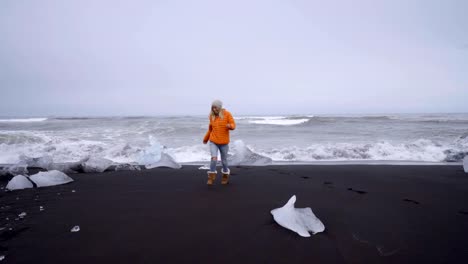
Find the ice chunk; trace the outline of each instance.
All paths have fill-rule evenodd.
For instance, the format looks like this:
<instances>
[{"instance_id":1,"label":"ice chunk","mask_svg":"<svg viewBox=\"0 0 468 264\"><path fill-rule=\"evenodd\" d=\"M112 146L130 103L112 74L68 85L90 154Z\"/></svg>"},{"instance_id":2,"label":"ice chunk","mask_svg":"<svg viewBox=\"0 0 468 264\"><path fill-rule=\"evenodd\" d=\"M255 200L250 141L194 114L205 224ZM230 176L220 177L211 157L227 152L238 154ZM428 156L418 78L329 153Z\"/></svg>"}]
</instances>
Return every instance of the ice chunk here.
<instances>
[{"instance_id":1,"label":"ice chunk","mask_svg":"<svg viewBox=\"0 0 468 264\"><path fill-rule=\"evenodd\" d=\"M6 187L9 190L16 190L20 189L33 188L33 185L31 181L27 179L27 177L23 175L18 175L14 177L8 182L8 183Z\"/></svg>"},{"instance_id":2,"label":"ice chunk","mask_svg":"<svg viewBox=\"0 0 468 264\"><path fill-rule=\"evenodd\" d=\"M47 155L40 157L35 158L29 157L25 155L21 155L20 158L21 163L25 163L29 166L27 167L37 167L49 170L50 169L52 164L53 164L53 159L52 157Z\"/></svg>"},{"instance_id":3,"label":"ice chunk","mask_svg":"<svg viewBox=\"0 0 468 264\"><path fill-rule=\"evenodd\" d=\"M211 168L207 165L204 165L198 168L200 170L208 170Z\"/></svg>"},{"instance_id":4,"label":"ice chunk","mask_svg":"<svg viewBox=\"0 0 468 264\"><path fill-rule=\"evenodd\" d=\"M141 164L152 164L158 162L162 157L163 146L161 145L157 139L150 135L149 138L150 145L145 149L141 152L139 159L138 157L138 162Z\"/></svg>"},{"instance_id":5,"label":"ice chunk","mask_svg":"<svg viewBox=\"0 0 468 264\"><path fill-rule=\"evenodd\" d=\"M232 145L234 154L230 157L228 157L228 164L233 166L244 165L257 166L268 165L272 163L272 159L268 157L263 156L250 150L244 143L244 142L240 140L236 140Z\"/></svg>"},{"instance_id":6,"label":"ice chunk","mask_svg":"<svg viewBox=\"0 0 468 264\"><path fill-rule=\"evenodd\" d=\"M27 165L28 164L22 163L18 164L12 165L2 168L4 169L0 170L0 176L5 175L14 175L12 176L19 175L26 175L28 174Z\"/></svg>"},{"instance_id":7,"label":"ice chunk","mask_svg":"<svg viewBox=\"0 0 468 264\"><path fill-rule=\"evenodd\" d=\"M82 163L89 159L87 157L86 159L78 162L62 163L55 163L51 164L48 170L57 170L66 173L70 173L83 172L83 168Z\"/></svg>"},{"instance_id":8,"label":"ice chunk","mask_svg":"<svg viewBox=\"0 0 468 264\"><path fill-rule=\"evenodd\" d=\"M26 212L22 212L22 213L18 215L21 219L22 218L26 216L28 214Z\"/></svg>"},{"instance_id":9,"label":"ice chunk","mask_svg":"<svg viewBox=\"0 0 468 264\"><path fill-rule=\"evenodd\" d=\"M40 172L29 177L34 183L36 183L37 187L41 187L57 185L68 183L73 181L74 180L62 172L55 170L51 170L53 171L41 172Z\"/></svg>"},{"instance_id":10,"label":"ice chunk","mask_svg":"<svg viewBox=\"0 0 468 264\"><path fill-rule=\"evenodd\" d=\"M40 206L39 209L41 211L45 210L44 209L43 206Z\"/></svg>"},{"instance_id":11,"label":"ice chunk","mask_svg":"<svg viewBox=\"0 0 468 264\"><path fill-rule=\"evenodd\" d=\"M126 163L124 164L119 164L115 167L115 171L130 171L141 170L140 166L136 164L130 164Z\"/></svg>"},{"instance_id":12,"label":"ice chunk","mask_svg":"<svg viewBox=\"0 0 468 264\"><path fill-rule=\"evenodd\" d=\"M294 205L296 201L296 197L297 196L293 195L286 204L286 205L280 208L273 209L271 212L275 221L280 225L297 233L303 237L310 237L309 230L314 234L319 232L323 232L325 228L322 222L314 215L310 207L304 208L295 208Z\"/></svg>"},{"instance_id":13,"label":"ice chunk","mask_svg":"<svg viewBox=\"0 0 468 264\"><path fill-rule=\"evenodd\" d=\"M80 231L80 227L78 226L74 226L71 230L71 232L76 232Z\"/></svg>"},{"instance_id":14,"label":"ice chunk","mask_svg":"<svg viewBox=\"0 0 468 264\"><path fill-rule=\"evenodd\" d=\"M0 255L0 261L2 261L6 258L5 257L4 255Z\"/></svg>"},{"instance_id":15,"label":"ice chunk","mask_svg":"<svg viewBox=\"0 0 468 264\"><path fill-rule=\"evenodd\" d=\"M182 166L174 160L171 156L166 153L162 152L164 153L161 153L161 157L159 161L149 164L148 164L144 166L148 169L159 167L167 167L177 169L181 168Z\"/></svg>"},{"instance_id":16,"label":"ice chunk","mask_svg":"<svg viewBox=\"0 0 468 264\"><path fill-rule=\"evenodd\" d=\"M112 161L104 158L94 157L90 157L89 159L85 160L82 164L84 172L90 173L93 172L103 172L112 165Z\"/></svg>"},{"instance_id":17,"label":"ice chunk","mask_svg":"<svg viewBox=\"0 0 468 264\"><path fill-rule=\"evenodd\" d=\"M468 173L468 156L465 156L463 160L463 165L465 173Z\"/></svg>"}]
</instances>

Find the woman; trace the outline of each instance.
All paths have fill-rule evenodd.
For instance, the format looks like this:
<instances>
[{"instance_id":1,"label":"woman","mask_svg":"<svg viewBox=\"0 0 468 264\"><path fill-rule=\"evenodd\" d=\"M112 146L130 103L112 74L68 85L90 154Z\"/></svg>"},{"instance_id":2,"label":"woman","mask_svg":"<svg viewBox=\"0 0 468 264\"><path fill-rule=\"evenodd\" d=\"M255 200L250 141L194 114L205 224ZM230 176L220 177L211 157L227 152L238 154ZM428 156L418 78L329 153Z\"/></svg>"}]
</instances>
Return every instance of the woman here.
<instances>
[{"instance_id":1,"label":"woman","mask_svg":"<svg viewBox=\"0 0 468 264\"><path fill-rule=\"evenodd\" d=\"M217 175L216 167L218 154L218 149L221 154L222 168L222 177L221 184L228 184L229 180L230 171L228 167L227 158L229 147L230 138L229 135L230 130L234 130L236 126L235 122L230 112L222 108L222 103L219 99L212 102L209 118L210 121L209 128L202 142L205 144L209 143L211 156L210 171L208 171L208 178L207 185L213 185Z\"/></svg>"}]
</instances>

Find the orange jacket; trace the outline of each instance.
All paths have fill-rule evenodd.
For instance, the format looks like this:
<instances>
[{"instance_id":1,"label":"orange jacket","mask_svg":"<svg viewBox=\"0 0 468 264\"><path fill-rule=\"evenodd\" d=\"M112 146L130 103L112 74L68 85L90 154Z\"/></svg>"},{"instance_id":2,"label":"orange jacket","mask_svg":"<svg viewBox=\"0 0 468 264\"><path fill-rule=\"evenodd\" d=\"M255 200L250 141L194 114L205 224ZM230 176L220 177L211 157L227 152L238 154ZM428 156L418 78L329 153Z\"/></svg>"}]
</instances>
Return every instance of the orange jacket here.
<instances>
[{"instance_id":1,"label":"orange jacket","mask_svg":"<svg viewBox=\"0 0 468 264\"><path fill-rule=\"evenodd\" d=\"M222 120L219 116L216 116L214 120L210 120L209 128L204 138L204 142L207 142L209 140L217 144L229 144L230 140L229 134L230 130L235 130L236 126L235 122L230 112L224 109L222 109L224 115ZM231 128L227 128L227 124L231 124Z\"/></svg>"}]
</instances>

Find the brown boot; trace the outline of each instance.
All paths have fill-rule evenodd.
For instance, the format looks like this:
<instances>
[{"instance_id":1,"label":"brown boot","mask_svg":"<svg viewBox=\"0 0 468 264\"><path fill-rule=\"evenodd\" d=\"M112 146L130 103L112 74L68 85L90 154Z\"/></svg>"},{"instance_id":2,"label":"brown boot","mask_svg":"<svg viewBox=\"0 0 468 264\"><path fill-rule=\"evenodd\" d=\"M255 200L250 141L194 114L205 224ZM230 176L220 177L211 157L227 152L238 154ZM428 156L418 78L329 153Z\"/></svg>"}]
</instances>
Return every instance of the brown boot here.
<instances>
[{"instance_id":1,"label":"brown boot","mask_svg":"<svg viewBox=\"0 0 468 264\"><path fill-rule=\"evenodd\" d=\"M229 183L229 179L230 171L229 168L227 172L225 172L222 170L221 169L222 175L222 179L221 184L225 185Z\"/></svg>"},{"instance_id":2,"label":"brown boot","mask_svg":"<svg viewBox=\"0 0 468 264\"><path fill-rule=\"evenodd\" d=\"M207 185L213 185L214 182L216 178L217 174L217 172L216 171L212 172L213 171L208 171L208 178Z\"/></svg>"}]
</instances>

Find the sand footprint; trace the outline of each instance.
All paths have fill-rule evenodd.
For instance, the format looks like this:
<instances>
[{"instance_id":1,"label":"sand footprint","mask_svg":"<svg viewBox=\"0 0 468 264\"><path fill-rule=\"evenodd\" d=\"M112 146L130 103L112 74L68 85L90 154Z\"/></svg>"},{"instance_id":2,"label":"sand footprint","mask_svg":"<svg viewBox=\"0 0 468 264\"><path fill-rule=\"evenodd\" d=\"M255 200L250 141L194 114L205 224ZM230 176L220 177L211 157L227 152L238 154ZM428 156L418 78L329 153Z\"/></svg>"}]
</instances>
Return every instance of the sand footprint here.
<instances>
[{"instance_id":1,"label":"sand footprint","mask_svg":"<svg viewBox=\"0 0 468 264\"><path fill-rule=\"evenodd\" d=\"M347 190L355 192L359 194L367 194L367 192L366 191L358 190L352 188L348 188Z\"/></svg>"},{"instance_id":2,"label":"sand footprint","mask_svg":"<svg viewBox=\"0 0 468 264\"><path fill-rule=\"evenodd\" d=\"M404 200L403 198L403 201L408 202L415 204L421 204L417 201L413 200L405 198Z\"/></svg>"},{"instance_id":3,"label":"sand footprint","mask_svg":"<svg viewBox=\"0 0 468 264\"><path fill-rule=\"evenodd\" d=\"M377 245L376 248L379 253L379 255L385 257L393 255L400 251L400 248L394 249L395 250L390 250L390 251L385 249L383 246Z\"/></svg>"}]
</instances>

